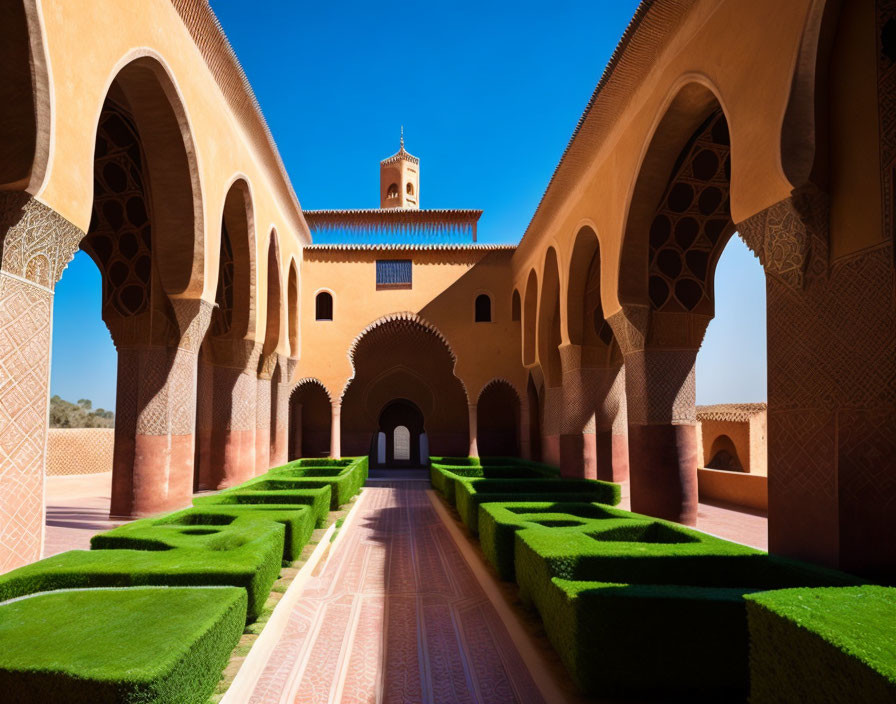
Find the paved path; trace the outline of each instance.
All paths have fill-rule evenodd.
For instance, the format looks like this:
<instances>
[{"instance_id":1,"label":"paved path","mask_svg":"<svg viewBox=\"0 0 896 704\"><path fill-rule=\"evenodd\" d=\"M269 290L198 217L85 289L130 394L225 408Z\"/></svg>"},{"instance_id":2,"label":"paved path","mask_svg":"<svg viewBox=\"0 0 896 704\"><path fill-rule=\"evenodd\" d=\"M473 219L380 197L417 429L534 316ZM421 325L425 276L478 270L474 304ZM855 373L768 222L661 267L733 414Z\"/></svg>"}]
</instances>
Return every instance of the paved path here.
<instances>
[{"instance_id":1,"label":"paved path","mask_svg":"<svg viewBox=\"0 0 896 704\"><path fill-rule=\"evenodd\" d=\"M46 528L43 557L48 557L68 550L77 549L87 550L90 546L90 539L93 535L121 524L121 521L113 522L108 520L111 494L111 472L97 474L69 476L49 476L46 480Z\"/></svg>"},{"instance_id":2,"label":"paved path","mask_svg":"<svg viewBox=\"0 0 896 704\"><path fill-rule=\"evenodd\" d=\"M425 481L398 481L367 486L352 513L352 522L321 573L309 582L256 686L249 704L308 702L448 703L452 702L535 703L544 701L505 625L430 502Z\"/></svg>"}]
</instances>

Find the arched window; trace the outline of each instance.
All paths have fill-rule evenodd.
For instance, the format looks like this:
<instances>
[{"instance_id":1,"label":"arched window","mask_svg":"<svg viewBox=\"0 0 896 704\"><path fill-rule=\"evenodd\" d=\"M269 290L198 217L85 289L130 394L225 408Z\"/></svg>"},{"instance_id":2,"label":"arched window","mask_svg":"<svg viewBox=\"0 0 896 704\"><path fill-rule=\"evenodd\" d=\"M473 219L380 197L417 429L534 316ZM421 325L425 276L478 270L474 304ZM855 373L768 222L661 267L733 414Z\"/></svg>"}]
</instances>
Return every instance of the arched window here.
<instances>
[{"instance_id":1,"label":"arched window","mask_svg":"<svg viewBox=\"0 0 896 704\"><path fill-rule=\"evenodd\" d=\"M399 188L396 183L392 183L389 187L387 193L387 198L397 198L399 194Z\"/></svg>"},{"instance_id":2,"label":"arched window","mask_svg":"<svg viewBox=\"0 0 896 704\"><path fill-rule=\"evenodd\" d=\"M410 431L406 426L400 425L394 429L393 436L393 456L396 461L407 461L411 459L410 444Z\"/></svg>"},{"instance_id":3,"label":"arched window","mask_svg":"<svg viewBox=\"0 0 896 704\"><path fill-rule=\"evenodd\" d=\"M408 182L406 185L406 193L409 195L414 195L414 186L412 182Z\"/></svg>"},{"instance_id":4,"label":"arched window","mask_svg":"<svg viewBox=\"0 0 896 704\"><path fill-rule=\"evenodd\" d=\"M491 298L486 294L480 294L475 301L475 322L491 322L492 318L491 311Z\"/></svg>"},{"instance_id":5,"label":"arched window","mask_svg":"<svg viewBox=\"0 0 896 704\"><path fill-rule=\"evenodd\" d=\"M315 319L319 321L333 321L333 300L332 296L329 292L323 291L317 294L315 301L315 310L316 312Z\"/></svg>"},{"instance_id":6,"label":"arched window","mask_svg":"<svg viewBox=\"0 0 896 704\"><path fill-rule=\"evenodd\" d=\"M521 298L519 292L516 290L514 290L512 298L512 315L511 319L513 322L517 322L521 321Z\"/></svg>"}]
</instances>

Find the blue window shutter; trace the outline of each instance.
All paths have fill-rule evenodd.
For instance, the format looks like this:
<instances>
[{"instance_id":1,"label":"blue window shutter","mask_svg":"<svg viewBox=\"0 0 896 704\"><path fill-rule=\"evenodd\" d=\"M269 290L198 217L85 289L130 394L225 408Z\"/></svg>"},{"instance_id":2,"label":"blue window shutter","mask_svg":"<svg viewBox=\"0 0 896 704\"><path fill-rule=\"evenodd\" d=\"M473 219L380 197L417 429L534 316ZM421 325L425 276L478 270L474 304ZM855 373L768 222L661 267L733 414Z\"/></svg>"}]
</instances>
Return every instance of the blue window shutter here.
<instances>
[{"instance_id":1,"label":"blue window shutter","mask_svg":"<svg viewBox=\"0 0 896 704\"><path fill-rule=\"evenodd\" d=\"M376 282L377 286L384 286L411 285L412 281L412 264L411 260L376 260Z\"/></svg>"}]
</instances>

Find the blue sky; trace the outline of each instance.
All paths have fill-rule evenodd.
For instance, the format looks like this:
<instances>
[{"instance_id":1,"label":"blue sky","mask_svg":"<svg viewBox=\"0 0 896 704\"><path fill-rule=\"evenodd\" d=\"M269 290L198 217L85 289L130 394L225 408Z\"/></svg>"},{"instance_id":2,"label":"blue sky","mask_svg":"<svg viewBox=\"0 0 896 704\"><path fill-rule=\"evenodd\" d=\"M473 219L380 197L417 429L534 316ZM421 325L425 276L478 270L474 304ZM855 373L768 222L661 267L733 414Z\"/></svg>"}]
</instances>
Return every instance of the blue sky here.
<instances>
[{"instance_id":1,"label":"blue sky","mask_svg":"<svg viewBox=\"0 0 896 704\"><path fill-rule=\"evenodd\" d=\"M260 101L303 208L378 207L378 162L398 149L399 126L404 125L407 150L421 158L421 206L484 209L479 228L479 241L514 243L521 237L583 109L637 4L634 0L608 0L496 3L448 2L407 3L210 0ZM698 361L698 402L765 400L765 307L761 268L739 239L726 249L717 272L717 318L711 325ZM89 258L80 253L57 285L51 389L68 399L91 398L95 406L114 407L116 353L100 316L99 276Z\"/></svg>"}]
</instances>

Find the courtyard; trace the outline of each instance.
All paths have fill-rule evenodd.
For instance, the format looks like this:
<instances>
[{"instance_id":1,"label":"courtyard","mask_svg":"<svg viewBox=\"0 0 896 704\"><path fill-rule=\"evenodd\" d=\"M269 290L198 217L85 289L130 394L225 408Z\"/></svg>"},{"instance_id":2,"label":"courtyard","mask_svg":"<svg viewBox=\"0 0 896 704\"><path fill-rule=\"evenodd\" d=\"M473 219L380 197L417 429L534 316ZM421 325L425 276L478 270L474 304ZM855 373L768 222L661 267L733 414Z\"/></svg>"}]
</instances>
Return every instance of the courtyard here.
<instances>
[{"instance_id":1,"label":"courtyard","mask_svg":"<svg viewBox=\"0 0 896 704\"><path fill-rule=\"evenodd\" d=\"M0 11L0 701L17 703L240 704L319 702L726 702L754 704L896 702L896 384L896 4L891 0L667 0L414 6L226 0L3 0Z\"/></svg>"}]
</instances>

